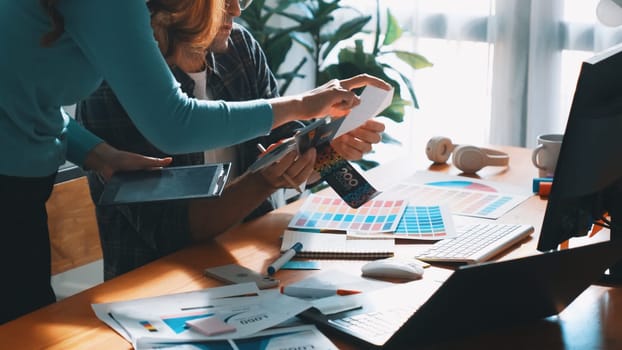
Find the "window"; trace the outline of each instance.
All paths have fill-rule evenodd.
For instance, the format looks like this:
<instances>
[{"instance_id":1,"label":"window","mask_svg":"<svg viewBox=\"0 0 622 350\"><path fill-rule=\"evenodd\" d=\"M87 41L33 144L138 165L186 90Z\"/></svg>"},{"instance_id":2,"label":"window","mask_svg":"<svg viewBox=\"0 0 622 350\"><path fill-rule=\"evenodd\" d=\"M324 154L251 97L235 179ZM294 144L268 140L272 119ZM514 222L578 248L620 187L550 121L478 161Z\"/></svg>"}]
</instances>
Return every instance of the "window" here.
<instances>
[{"instance_id":1,"label":"window","mask_svg":"<svg viewBox=\"0 0 622 350\"><path fill-rule=\"evenodd\" d=\"M595 53L622 42L622 29L605 27L596 21L595 11L598 0L536 0L529 2L518 0L413 0L406 2L399 0L384 0L380 3L391 10L407 33L396 44L401 50L410 50L422 54L434 63L434 67L413 71L411 78L420 103L420 110L410 110L403 124L388 123L388 132L402 141L405 146L397 150L389 145L381 145L375 158L382 160L409 152L422 152L428 138L438 135L449 136L455 143L500 144L534 147L537 134L552 132L563 132L581 62ZM375 13L375 1L346 0L342 1L367 13Z\"/></svg>"}]
</instances>

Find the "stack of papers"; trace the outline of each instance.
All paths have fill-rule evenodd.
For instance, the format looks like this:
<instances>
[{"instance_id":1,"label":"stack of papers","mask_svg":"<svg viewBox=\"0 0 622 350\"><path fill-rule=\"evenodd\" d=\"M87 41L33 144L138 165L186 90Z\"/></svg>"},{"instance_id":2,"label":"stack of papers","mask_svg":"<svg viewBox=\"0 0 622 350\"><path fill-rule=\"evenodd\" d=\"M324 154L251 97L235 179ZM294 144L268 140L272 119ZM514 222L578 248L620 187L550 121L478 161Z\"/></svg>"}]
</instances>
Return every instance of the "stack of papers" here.
<instances>
[{"instance_id":1,"label":"stack of papers","mask_svg":"<svg viewBox=\"0 0 622 350\"><path fill-rule=\"evenodd\" d=\"M307 197L304 203L288 224L289 229L308 231L340 231L347 234L348 238L380 238L426 240L438 240L456 237L453 215L472 218L497 219L530 197L534 193L492 181L487 181L420 170L375 198L356 209L350 207L339 198L331 196L313 194Z\"/></svg>"},{"instance_id":2,"label":"stack of papers","mask_svg":"<svg viewBox=\"0 0 622 350\"><path fill-rule=\"evenodd\" d=\"M272 331L268 333L261 333L290 319L312 306L306 301L284 295L275 290L266 292L260 291L254 283L240 284L156 297L92 305L95 315L132 344L137 349L148 349L164 345L171 346L194 343L220 341L227 344L233 339L254 338L263 334L273 336L284 333L281 331ZM189 325L198 320L215 320L210 324L223 325L227 327L218 326L213 335L207 335L211 329L195 329ZM309 329L299 330L312 339L325 339L317 332ZM290 338L290 344L296 345L296 338ZM281 341L289 340L277 337Z\"/></svg>"}]
</instances>

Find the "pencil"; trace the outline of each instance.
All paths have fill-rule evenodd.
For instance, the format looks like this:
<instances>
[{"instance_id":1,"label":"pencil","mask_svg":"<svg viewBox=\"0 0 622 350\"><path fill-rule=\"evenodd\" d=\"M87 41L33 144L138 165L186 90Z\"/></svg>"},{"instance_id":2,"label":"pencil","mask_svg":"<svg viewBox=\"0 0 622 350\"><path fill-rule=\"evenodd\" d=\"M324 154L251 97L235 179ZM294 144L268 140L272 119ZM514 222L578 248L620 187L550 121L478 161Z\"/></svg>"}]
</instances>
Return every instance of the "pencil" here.
<instances>
[{"instance_id":1,"label":"pencil","mask_svg":"<svg viewBox=\"0 0 622 350\"><path fill-rule=\"evenodd\" d=\"M282 176L289 184L291 186L299 193L302 194L303 192L301 188L294 182L292 178L285 173L283 173ZM266 149L259 143L258 142L257 147L260 151L261 152L266 152Z\"/></svg>"},{"instance_id":2,"label":"pencil","mask_svg":"<svg viewBox=\"0 0 622 350\"><path fill-rule=\"evenodd\" d=\"M342 296L346 296L360 293L362 292L357 290L341 289L333 289L329 286L324 287L318 286L317 288L309 286L294 286L290 285L288 286L281 286L280 289L281 293L289 296L301 298L314 299L337 295Z\"/></svg>"}]
</instances>

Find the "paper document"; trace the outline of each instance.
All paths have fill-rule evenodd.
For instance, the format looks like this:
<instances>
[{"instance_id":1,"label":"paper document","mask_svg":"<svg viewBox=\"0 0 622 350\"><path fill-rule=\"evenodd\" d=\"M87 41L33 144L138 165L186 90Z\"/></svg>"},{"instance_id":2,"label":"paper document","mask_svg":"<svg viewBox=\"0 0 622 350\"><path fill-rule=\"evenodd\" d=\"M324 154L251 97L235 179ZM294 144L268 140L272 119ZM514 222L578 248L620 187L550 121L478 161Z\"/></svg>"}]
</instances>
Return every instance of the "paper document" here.
<instances>
[{"instance_id":1,"label":"paper document","mask_svg":"<svg viewBox=\"0 0 622 350\"><path fill-rule=\"evenodd\" d=\"M394 89L386 90L369 85L367 85L360 96L360 104L354 107L348 115L344 119L340 127L335 134L334 138L338 137L356 128L361 125L367 120L376 116L390 105L394 94Z\"/></svg>"},{"instance_id":2,"label":"paper document","mask_svg":"<svg viewBox=\"0 0 622 350\"><path fill-rule=\"evenodd\" d=\"M218 350L251 349L263 350L278 349L308 349L337 350L338 348L323 334L313 325L300 325L302 326L287 327L270 329L259 332L248 338L232 339L217 341L192 343L176 344L157 343L151 344L141 344L138 349L143 350L207 350L211 349Z\"/></svg>"},{"instance_id":3,"label":"paper document","mask_svg":"<svg viewBox=\"0 0 622 350\"><path fill-rule=\"evenodd\" d=\"M324 195L312 194L306 198L303 204L288 224L289 228L305 229L328 230L367 232L394 232L397 228L405 210L408 202L398 195L382 200L373 199L358 208L352 208L341 199Z\"/></svg>"},{"instance_id":4,"label":"paper document","mask_svg":"<svg viewBox=\"0 0 622 350\"><path fill-rule=\"evenodd\" d=\"M274 326L291 318L310 307L306 301L287 296L274 291L260 293L254 283L243 284L149 298L92 305L97 316L106 323L122 335L136 347L138 343L180 343L200 341L230 339L250 336L258 332ZM227 324L235 327L235 331L227 333L210 336L195 331L186 326L186 321L210 317L216 317ZM239 296L255 292L256 296Z\"/></svg>"},{"instance_id":5,"label":"paper document","mask_svg":"<svg viewBox=\"0 0 622 350\"><path fill-rule=\"evenodd\" d=\"M452 214L491 219L497 219L533 195L530 189L524 190L509 187L505 184L458 176L453 176L431 172L417 172L386 191L382 194L388 197L398 195L408 199L409 204L418 206L447 205Z\"/></svg>"},{"instance_id":6,"label":"paper document","mask_svg":"<svg viewBox=\"0 0 622 350\"><path fill-rule=\"evenodd\" d=\"M436 205L422 206L408 205L398 224L394 232L371 232L347 231L349 237L372 238L385 238L423 240L439 240L449 238L454 238L457 234L453 223L453 219L449 207L444 205Z\"/></svg>"},{"instance_id":7,"label":"paper document","mask_svg":"<svg viewBox=\"0 0 622 350\"><path fill-rule=\"evenodd\" d=\"M365 293L388 287L394 284L391 282L363 277L359 274L354 274L335 269L331 269L318 272L300 281L284 286L288 288L293 287L303 289L308 288L316 290L326 289L327 290L336 290L340 289L351 290L356 290ZM310 303L321 312L326 315L353 309L361 306L360 302L355 298L351 298L346 295L335 295L331 296L311 299Z\"/></svg>"}]
</instances>

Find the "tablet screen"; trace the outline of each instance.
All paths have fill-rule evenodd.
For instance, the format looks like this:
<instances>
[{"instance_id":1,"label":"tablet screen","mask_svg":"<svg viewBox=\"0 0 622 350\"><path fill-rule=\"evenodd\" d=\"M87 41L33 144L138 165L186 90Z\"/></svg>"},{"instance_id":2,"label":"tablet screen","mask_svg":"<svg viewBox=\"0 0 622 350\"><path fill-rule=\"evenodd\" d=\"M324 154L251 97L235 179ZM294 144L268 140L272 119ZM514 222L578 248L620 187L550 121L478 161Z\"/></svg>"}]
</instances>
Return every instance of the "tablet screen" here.
<instances>
[{"instance_id":1,"label":"tablet screen","mask_svg":"<svg viewBox=\"0 0 622 350\"><path fill-rule=\"evenodd\" d=\"M216 197L220 195L229 175L230 163L217 163L204 165L171 167L153 170L145 170L117 173L105 184L103 192L99 200L99 205L108 205L189 199Z\"/></svg>"}]
</instances>

